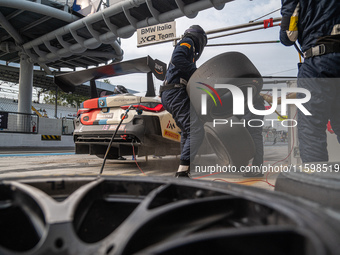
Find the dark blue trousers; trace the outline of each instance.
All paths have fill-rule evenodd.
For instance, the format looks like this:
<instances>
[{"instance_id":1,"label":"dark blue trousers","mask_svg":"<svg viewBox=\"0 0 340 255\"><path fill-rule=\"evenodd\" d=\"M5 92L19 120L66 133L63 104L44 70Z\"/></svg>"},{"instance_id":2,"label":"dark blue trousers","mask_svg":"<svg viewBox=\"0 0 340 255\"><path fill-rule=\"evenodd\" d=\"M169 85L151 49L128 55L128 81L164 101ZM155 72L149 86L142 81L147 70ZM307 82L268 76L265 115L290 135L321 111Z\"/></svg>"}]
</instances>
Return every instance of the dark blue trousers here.
<instances>
[{"instance_id":1,"label":"dark blue trousers","mask_svg":"<svg viewBox=\"0 0 340 255\"><path fill-rule=\"evenodd\" d=\"M327 141L326 128L328 122L330 119L333 130L339 139L340 135L340 53L333 53L306 59L299 69L298 82L298 87L304 88L311 92L311 97L310 101L302 105L313 115L309 116L304 115L299 109L298 113L298 135L300 154L302 162L317 162L328 161ZM298 94L299 99L305 96L302 94Z\"/></svg>"},{"instance_id":2,"label":"dark blue trousers","mask_svg":"<svg viewBox=\"0 0 340 255\"><path fill-rule=\"evenodd\" d=\"M193 107L191 107L190 100L185 88L173 88L163 92L161 97L164 108L170 113L171 113L177 125L181 130L181 164L185 164L189 165L194 159L203 140L204 136L204 130L203 123L199 119Z\"/></svg>"}]
</instances>

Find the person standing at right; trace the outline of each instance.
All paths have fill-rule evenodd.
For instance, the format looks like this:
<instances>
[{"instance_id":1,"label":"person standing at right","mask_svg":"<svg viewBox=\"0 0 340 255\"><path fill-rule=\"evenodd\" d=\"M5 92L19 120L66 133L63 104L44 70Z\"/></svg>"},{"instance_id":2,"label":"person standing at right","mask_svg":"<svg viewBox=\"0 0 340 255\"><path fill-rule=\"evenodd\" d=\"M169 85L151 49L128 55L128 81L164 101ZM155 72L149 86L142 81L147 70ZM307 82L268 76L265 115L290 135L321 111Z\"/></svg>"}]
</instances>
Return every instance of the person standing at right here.
<instances>
[{"instance_id":1,"label":"person standing at right","mask_svg":"<svg viewBox=\"0 0 340 255\"><path fill-rule=\"evenodd\" d=\"M282 6L281 10L282 18L280 34L280 39L281 43L287 46L294 45L296 39L299 43L304 57L304 63L299 64L298 79L298 87L307 89L311 94L311 99L303 105L312 115L309 116L305 115L299 110L298 115L298 131L300 155L303 163L328 161L326 126L330 119L331 125L339 140L340 134L340 23L340 0L282 0ZM297 96L302 97L302 93Z\"/></svg>"}]
</instances>

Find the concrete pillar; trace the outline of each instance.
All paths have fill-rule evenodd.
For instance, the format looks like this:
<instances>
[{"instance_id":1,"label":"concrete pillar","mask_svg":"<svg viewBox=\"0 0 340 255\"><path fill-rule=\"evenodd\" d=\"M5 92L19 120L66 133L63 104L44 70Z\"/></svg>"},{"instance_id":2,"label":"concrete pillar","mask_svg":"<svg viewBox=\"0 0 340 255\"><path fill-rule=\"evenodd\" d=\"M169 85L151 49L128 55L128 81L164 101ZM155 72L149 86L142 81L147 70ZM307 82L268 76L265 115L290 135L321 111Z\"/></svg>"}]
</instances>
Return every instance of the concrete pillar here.
<instances>
[{"instance_id":1,"label":"concrete pillar","mask_svg":"<svg viewBox=\"0 0 340 255\"><path fill-rule=\"evenodd\" d=\"M23 132L31 132L31 116L26 114L31 114L32 112L31 108L32 104L33 80L33 64L28 61L29 58L26 55L22 54L20 56L20 62L19 85L18 108L18 113L24 113L17 116L17 130Z\"/></svg>"},{"instance_id":2,"label":"concrete pillar","mask_svg":"<svg viewBox=\"0 0 340 255\"><path fill-rule=\"evenodd\" d=\"M18 108L18 112L23 113L31 113L32 100L33 86L33 64L28 61L29 59L27 55L21 54L20 57L20 64L19 85L19 89Z\"/></svg>"}]
</instances>

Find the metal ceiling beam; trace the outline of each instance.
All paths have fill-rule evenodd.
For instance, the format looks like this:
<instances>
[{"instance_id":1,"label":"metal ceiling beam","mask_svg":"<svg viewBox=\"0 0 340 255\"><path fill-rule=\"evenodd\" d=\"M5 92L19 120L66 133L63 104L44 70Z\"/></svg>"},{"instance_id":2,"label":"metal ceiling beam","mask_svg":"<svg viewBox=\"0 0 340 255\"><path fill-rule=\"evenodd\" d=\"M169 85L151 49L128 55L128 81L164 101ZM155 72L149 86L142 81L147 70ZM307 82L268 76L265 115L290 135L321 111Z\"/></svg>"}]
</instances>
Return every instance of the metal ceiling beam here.
<instances>
[{"instance_id":1,"label":"metal ceiling beam","mask_svg":"<svg viewBox=\"0 0 340 255\"><path fill-rule=\"evenodd\" d=\"M17 57L10 59L7 61L7 64L15 62L17 62L20 58L18 55Z\"/></svg>"},{"instance_id":2,"label":"metal ceiling beam","mask_svg":"<svg viewBox=\"0 0 340 255\"><path fill-rule=\"evenodd\" d=\"M176 1L178 8L164 13L160 13L154 9L150 0L126 0L117 3L101 11L89 16L83 18L47 34L23 45L24 50L27 52L32 50L37 52L34 61L43 63L47 63L55 61L59 59L84 52L88 49L94 49L98 47L102 44L111 44L116 52L118 60L121 60L123 53L117 40L118 37L126 38L131 37L137 28L144 27L174 20L179 17L186 16L191 18L197 15L199 11L213 7L218 9L222 9L225 3L233 0L202 0L185 6L181 0ZM143 4L147 4L151 15L144 20L138 21L130 15L130 10ZM39 45L50 45L51 40L57 40L64 47L60 49L52 49L50 53L45 53L37 51ZM115 24L111 23L110 18L121 13L125 15L130 24L119 29ZM100 21L104 21L109 31L104 33L95 30L92 25ZM88 39L83 38L77 35L77 30L86 28L93 37ZM63 40L63 36L71 34L78 43L70 44Z\"/></svg>"},{"instance_id":3,"label":"metal ceiling beam","mask_svg":"<svg viewBox=\"0 0 340 255\"><path fill-rule=\"evenodd\" d=\"M21 36L16 30L7 20L1 12L0 13L0 23L3 28L12 36L16 43L20 45L24 43L24 41ZM52 74L52 73L45 63L40 62L36 61L46 72L48 74ZM30 51L25 51L26 55L32 59L32 55ZM15 0L14 2L16 2ZM2 2L1 3L2 5Z\"/></svg>"},{"instance_id":4,"label":"metal ceiling beam","mask_svg":"<svg viewBox=\"0 0 340 255\"><path fill-rule=\"evenodd\" d=\"M52 18L53 17L48 16L44 16L44 17L40 19L35 21L36 22L33 22L30 24L24 27L19 30L20 32L24 32L42 23L43 23Z\"/></svg>"},{"instance_id":5,"label":"metal ceiling beam","mask_svg":"<svg viewBox=\"0 0 340 255\"><path fill-rule=\"evenodd\" d=\"M92 61L97 64L93 64L93 65L98 66L99 64L98 63L101 62L99 59L94 56L86 56L85 58L88 60Z\"/></svg>"},{"instance_id":6,"label":"metal ceiling beam","mask_svg":"<svg viewBox=\"0 0 340 255\"><path fill-rule=\"evenodd\" d=\"M89 62L84 59L80 57L78 58L74 58L67 60L62 60L56 64L61 66L65 64L66 63L69 68L72 66L72 69L76 70L73 68L76 67L88 68L88 66L94 65L93 62Z\"/></svg>"},{"instance_id":7,"label":"metal ceiling beam","mask_svg":"<svg viewBox=\"0 0 340 255\"><path fill-rule=\"evenodd\" d=\"M110 58L114 58L118 56L114 53L112 52L108 52L92 51L86 51L86 52L79 54L75 54L73 55L77 55L89 57L100 57L105 58L109 57Z\"/></svg>"},{"instance_id":8,"label":"metal ceiling beam","mask_svg":"<svg viewBox=\"0 0 340 255\"><path fill-rule=\"evenodd\" d=\"M40 14L62 20L68 23L73 22L80 19L76 16L67 12L49 6L34 2L24 0L18 1L20 0L1 0L0 5L0 6L5 7L13 8Z\"/></svg>"},{"instance_id":9,"label":"metal ceiling beam","mask_svg":"<svg viewBox=\"0 0 340 255\"><path fill-rule=\"evenodd\" d=\"M24 43L24 42L20 35L13 26L9 23L4 15L0 12L0 23L1 25L7 32L16 42L16 43L20 44Z\"/></svg>"},{"instance_id":10,"label":"metal ceiling beam","mask_svg":"<svg viewBox=\"0 0 340 255\"><path fill-rule=\"evenodd\" d=\"M6 16L6 18L8 21L13 18L19 15L25 11L23 10L19 10L15 11L12 13Z\"/></svg>"},{"instance_id":11,"label":"metal ceiling beam","mask_svg":"<svg viewBox=\"0 0 340 255\"><path fill-rule=\"evenodd\" d=\"M66 62L69 63L73 65L74 66L76 66L86 68L89 66L94 65L96 65L92 63L94 62L85 61L87 60L83 59L79 58L80 59L73 59Z\"/></svg>"},{"instance_id":12,"label":"metal ceiling beam","mask_svg":"<svg viewBox=\"0 0 340 255\"><path fill-rule=\"evenodd\" d=\"M20 33L24 32L42 23L47 21L48 20L52 18L53 17L44 16L44 17L36 21L31 23L28 25L24 27L19 30ZM12 37L9 35L7 36L5 36L0 39L3 41L4 41ZM7 16L6 19L8 20Z\"/></svg>"}]
</instances>

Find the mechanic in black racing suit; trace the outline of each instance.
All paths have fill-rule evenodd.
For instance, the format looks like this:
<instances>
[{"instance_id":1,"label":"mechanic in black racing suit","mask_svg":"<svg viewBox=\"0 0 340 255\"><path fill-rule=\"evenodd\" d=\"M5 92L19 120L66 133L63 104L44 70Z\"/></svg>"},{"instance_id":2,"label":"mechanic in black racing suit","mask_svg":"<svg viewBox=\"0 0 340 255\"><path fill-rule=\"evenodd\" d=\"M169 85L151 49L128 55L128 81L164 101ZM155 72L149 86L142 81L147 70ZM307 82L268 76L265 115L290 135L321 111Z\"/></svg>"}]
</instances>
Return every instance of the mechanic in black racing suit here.
<instances>
[{"instance_id":1,"label":"mechanic in black racing suit","mask_svg":"<svg viewBox=\"0 0 340 255\"><path fill-rule=\"evenodd\" d=\"M282 0L282 6L281 10L282 18L280 34L281 43L287 46L291 46L298 40L304 56L304 63L299 65L298 78L298 86L307 89L311 94L311 99L303 106L313 115L305 115L299 109L298 116L298 132L300 153L302 162L315 162L328 161L326 126L330 119L331 125L339 140L340 132L340 43L340 0ZM299 92L298 97L304 97Z\"/></svg>"},{"instance_id":2,"label":"mechanic in black racing suit","mask_svg":"<svg viewBox=\"0 0 340 255\"><path fill-rule=\"evenodd\" d=\"M196 66L196 62L200 57L207 42L207 37L205 32L199 25L192 25L185 31L183 39L177 43L173 52L166 75L165 83L160 87L160 93L163 106L167 111L171 113L177 125L181 130L181 149L180 164L175 177L190 177L190 165L194 159L203 140L204 136L204 131L203 124L199 119L195 111L191 106L189 97L186 90L186 86L188 81L197 68Z\"/></svg>"}]
</instances>

